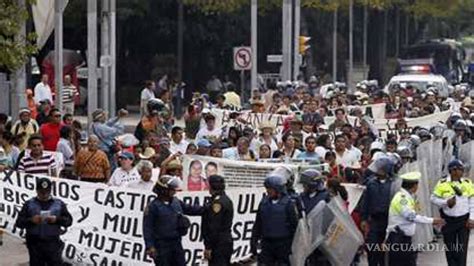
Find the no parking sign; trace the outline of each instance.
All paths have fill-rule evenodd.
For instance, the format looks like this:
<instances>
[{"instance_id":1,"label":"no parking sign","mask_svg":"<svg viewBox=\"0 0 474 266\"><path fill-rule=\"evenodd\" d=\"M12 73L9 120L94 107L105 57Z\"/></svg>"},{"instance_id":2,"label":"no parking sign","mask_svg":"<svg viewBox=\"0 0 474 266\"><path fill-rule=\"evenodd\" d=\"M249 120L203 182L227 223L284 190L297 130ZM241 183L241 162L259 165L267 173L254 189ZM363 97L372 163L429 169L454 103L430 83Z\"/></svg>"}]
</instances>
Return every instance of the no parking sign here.
<instances>
[{"instance_id":1,"label":"no parking sign","mask_svg":"<svg viewBox=\"0 0 474 266\"><path fill-rule=\"evenodd\" d=\"M234 50L233 56L234 66L234 70L250 70L252 67L251 60L252 62L252 51L250 47L235 47Z\"/></svg>"}]
</instances>

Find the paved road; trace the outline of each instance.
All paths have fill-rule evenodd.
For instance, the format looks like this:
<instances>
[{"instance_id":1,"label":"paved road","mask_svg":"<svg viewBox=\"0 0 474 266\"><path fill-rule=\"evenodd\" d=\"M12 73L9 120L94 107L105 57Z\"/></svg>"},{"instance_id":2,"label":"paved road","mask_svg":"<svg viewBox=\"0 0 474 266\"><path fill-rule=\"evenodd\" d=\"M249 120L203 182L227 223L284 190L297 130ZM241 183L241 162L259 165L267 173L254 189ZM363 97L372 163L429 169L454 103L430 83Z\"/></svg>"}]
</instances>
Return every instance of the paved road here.
<instances>
[{"instance_id":1,"label":"paved road","mask_svg":"<svg viewBox=\"0 0 474 266\"><path fill-rule=\"evenodd\" d=\"M4 240L4 245L0 247L0 266L24 266L28 265L28 255L26 247L22 241L7 235L5 235ZM418 265L425 266L443 266L447 265L445 257L443 252L423 252L418 255ZM467 265L474 265L474 231L471 234L471 239L469 249L468 261ZM363 266L367 265L366 260L360 265Z\"/></svg>"}]
</instances>

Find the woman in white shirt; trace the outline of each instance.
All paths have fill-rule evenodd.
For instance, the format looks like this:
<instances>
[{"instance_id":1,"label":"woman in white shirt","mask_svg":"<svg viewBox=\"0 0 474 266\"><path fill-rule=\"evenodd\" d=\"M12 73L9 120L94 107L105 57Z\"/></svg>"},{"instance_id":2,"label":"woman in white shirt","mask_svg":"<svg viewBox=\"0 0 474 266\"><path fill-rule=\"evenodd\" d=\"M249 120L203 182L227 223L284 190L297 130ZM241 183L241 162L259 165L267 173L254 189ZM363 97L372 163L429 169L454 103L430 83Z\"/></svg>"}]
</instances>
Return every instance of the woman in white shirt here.
<instances>
[{"instance_id":1,"label":"woman in white shirt","mask_svg":"<svg viewBox=\"0 0 474 266\"><path fill-rule=\"evenodd\" d=\"M296 148L296 143L295 139L293 135L287 133L287 134L283 135L282 139L283 143L283 148L281 151L277 151L275 152L273 157L281 158L286 161L287 160L296 159L301 152L301 151Z\"/></svg>"}]
</instances>

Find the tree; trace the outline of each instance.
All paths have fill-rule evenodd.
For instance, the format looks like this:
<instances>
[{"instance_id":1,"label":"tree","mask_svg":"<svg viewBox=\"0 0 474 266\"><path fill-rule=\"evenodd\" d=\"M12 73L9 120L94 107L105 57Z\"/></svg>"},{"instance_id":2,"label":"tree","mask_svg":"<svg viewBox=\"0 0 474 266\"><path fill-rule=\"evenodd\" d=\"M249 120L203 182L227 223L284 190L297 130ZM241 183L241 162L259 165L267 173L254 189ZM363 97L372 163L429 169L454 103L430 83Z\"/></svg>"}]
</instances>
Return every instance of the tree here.
<instances>
[{"instance_id":1,"label":"tree","mask_svg":"<svg viewBox=\"0 0 474 266\"><path fill-rule=\"evenodd\" d=\"M19 34L22 28L23 23L28 19L28 13L26 8L19 5L17 0L0 0L0 68L2 71L13 72L24 64L28 58L28 57L37 52L34 42L36 35L32 32L25 37L19 37ZM26 4L32 4L34 0L28 0Z\"/></svg>"}]
</instances>

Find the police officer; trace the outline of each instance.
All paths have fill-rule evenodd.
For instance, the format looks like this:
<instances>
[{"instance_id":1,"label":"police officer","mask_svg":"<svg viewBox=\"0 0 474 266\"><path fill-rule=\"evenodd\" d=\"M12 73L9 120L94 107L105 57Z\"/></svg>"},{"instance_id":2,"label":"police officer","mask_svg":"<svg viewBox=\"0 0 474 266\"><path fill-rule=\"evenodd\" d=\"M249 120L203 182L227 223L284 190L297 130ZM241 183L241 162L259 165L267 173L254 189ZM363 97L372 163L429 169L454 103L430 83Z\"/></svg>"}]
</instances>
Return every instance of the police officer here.
<instances>
[{"instance_id":1,"label":"police officer","mask_svg":"<svg viewBox=\"0 0 474 266\"><path fill-rule=\"evenodd\" d=\"M251 248L252 254L257 255L257 245L260 240L261 251L258 255L258 261L259 265L290 265L289 257L291 253L292 241L297 227L298 219L298 215L295 203L287 194L286 187L286 179L280 176L274 176L270 175L265 179L264 184L267 194L262 200L259 205L254 226L252 231Z\"/></svg>"},{"instance_id":2,"label":"police officer","mask_svg":"<svg viewBox=\"0 0 474 266\"><path fill-rule=\"evenodd\" d=\"M176 192L181 186L181 179L167 175L163 175L157 182L152 190L158 195L145 209L143 221L143 233L147 254L155 260L155 265L166 266L185 266L185 260L184 251L181 242L182 236L186 235L190 224L189 219L182 214L191 215L202 215L204 208L197 206L192 206L185 204L175 197Z\"/></svg>"},{"instance_id":3,"label":"police officer","mask_svg":"<svg viewBox=\"0 0 474 266\"><path fill-rule=\"evenodd\" d=\"M331 198L329 191L326 189L325 184L324 176L318 171L313 169L308 169L301 173L300 177L300 181L302 184L304 189L299 198L301 204L302 210L306 215L310 213L316 205L317 206L321 201L329 202ZM308 257L307 261L307 265L330 265L329 261L325 257L321 252L321 251L317 249Z\"/></svg>"},{"instance_id":4,"label":"police officer","mask_svg":"<svg viewBox=\"0 0 474 266\"><path fill-rule=\"evenodd\" d=\"M51 190L52 184L49 178L38 178L36 186L37 196L25 202L20 212L16 222L16 227L26 230L26 242L29 253L29 257L30 265L62 265L62 252L64 248L64 243L60 240L60 235L64 232L67 227L71 226L73 220L64 202L51 196Z\"/></svg>"},{"instance_id":5,"label":"police officer","mask_svg":"<svg viewBox=\"0 0 474 266\"><path fill-rule=\"evenodd\" d=\"M394 165L392 161L387 157L381 157L374 162L374 166L373 168L374 174L368 178L366 189L362 202L361 223L361 228L366 235L367 233L366 243L372 245L382 244L385 238L387 226L389 209L392 193L392 177ZM368 260L369 266L379 266L384 265L384 254L378 249L369 250L368 251Z\"/></svg>"},{"instance_id":6,"label":"police officer","mask_svg":"<svg viewBox=\"0 0 474 266\"><path fill-rule=\"evenodd\" d=\"M386 242L389 246L388 257L388 265L393 266L403 265L404 266L416 266L416 253L411 246L412 241L412 237L415 233L416 227L416 223L421 223L437 225L443 225L445 220L438 218L431 218L417 214L416 205L417 207L416 193L418 186L419 180L421 176L421 172L411 172L400 176L402 180L401 189L395 195L390 203L389 216L387 231L388 236Z\"/></svg>"},{"instance_id":7,"label":"police officer","mask_svg":"<svg viewBox=\"0 0 474 266\"><path fill-rule=\"evenodd\" d=\"M461 160L453 160L448 165L449 175L438 182L431 196L431 201L440 208L440 216L446 220L446 225L442 228L443 238L446 245L446 255L447 261L449 266L466 265L466 260L468 247L469 233L469 229L474 227L474 187L470 179L463 177L464 166Z\"/></svg>"},{"instance_id":8,"label":"police officer","mask_svg":"<svg viewBox=\"0 0 474 266\"><path fill-rule=\"evenodd\" d=\"M205 250L204 255L206 259L208 259L210 266L230 265L230 261L233 251L233 242L231 232L234 211L233 208L233 203L230 198L226 195L224 177L217 175L211 175L208 179L210 189L209 191L212 197L210 203L205 205L205 211L203 215L201 224Z\"/></svg>"}]
</instances>

